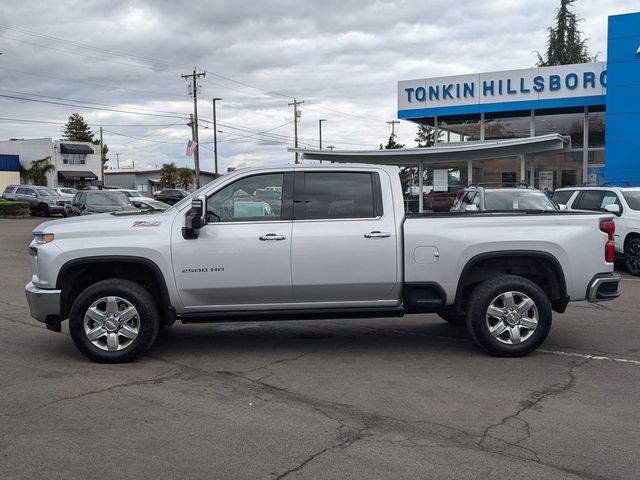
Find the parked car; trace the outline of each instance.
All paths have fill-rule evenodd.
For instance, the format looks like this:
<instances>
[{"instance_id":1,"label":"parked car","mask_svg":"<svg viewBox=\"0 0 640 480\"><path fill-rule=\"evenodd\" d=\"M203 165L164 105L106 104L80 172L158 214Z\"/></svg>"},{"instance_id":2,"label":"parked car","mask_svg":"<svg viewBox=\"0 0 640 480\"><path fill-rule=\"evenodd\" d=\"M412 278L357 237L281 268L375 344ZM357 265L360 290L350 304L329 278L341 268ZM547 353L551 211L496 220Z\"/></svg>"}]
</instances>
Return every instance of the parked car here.
<instances>
[{"instance_id":1,"label":"parked car","mask_svg":"<svg viewBox=\"0 0 640 480\"><path fill-rule=\"evenodd\" d=\"M131 189L116 189L111 191L116 191L123 192L131 200L135 198L138 199L154 200L156 199L142 194L140 191Z\"/></svg>"},{"instance_id":2,"label":"parked car","mask_svg":"<svg viewBox=\"0 0 640 480\"><path fill-rule=\"evenodd\" d=\"M407 313L437 313L453 323L464 319L473 339L487 351L498 356L523 356L540 346L550 331L553 310L563 313L570 301L585 300L599 302L617 298L620 276L613 271L613 214L606 212L532 211L462 215L457 213L404 215L402 190L398 168L386 166L291 165L237 170L211 182L166 212L79 218L44 223L36 227L30 247L33 280L24 287L32 316L54 331L61 331L61 321L68 319L72 339L79 350L93 361L113 363L131 361L152 346L161 325L195 322L276 318L283 319L403 316ZM264 206L247 217L235 215L236 192L250 192L270 186L282 186L282 205L278 216Z\"/></svg>"},{"instance_id":3,"label":"parked car","mask_svg":"<svg viewBox=\"0 0 640 480\"><path fill-rule=\"evenodd\" d=\"M67 207L67 215L84 215L122 211L137 211L136 207L130 202L128 197L124 193L115 191L103 190L84 190L76 194L71 205Z\"/></svg>"},{"instance_id":4,"label":"parked car","mask_svg":"<svg viewBox=\"0 0 640 480\"><path fill-rule=\"evenodd\" d=\"M15 200L15 193L16 189L21 185L7 185L1 197L5 200Z\"/></svg>"},{"instance_id":5,"label":"parked car","mask_svg":"<svg viewBox=\"0 0 640 480\"><path fill-rule=\"evenodd\" d=\"M60 196L68 196L73 197L78 191L77 189L69 187L58 187L52 189L57 192Z\"/></svg>"},{"instance_id":6,"label":"parked car","mask_svg":"<svg viewBox=\"0 0 640 480\"><path fill-rule=\"evenodd\" d=\"M188 195L188 191L181 189L164 189L157 193L156 199L165 203L172 205L178 202L184 198Z\"/></svg>"},{"instance_id":7,"label":"parked car","mask_svg":"<svg viewBox=\"0 0 640 480\"><path fill-rule=\"evenodd\" d=\"M458 198L451 208L451 211L496 211L529 210L554 211L559 209L547 196L544 192L530 188L522 187L490 188L478 186L471 186L465 188L459 193Z\"/></svg>"},{"instance_id":8,"label":"parked car","mask_svg":"<svg viewBox=\"0 0 640 480\"><path fill-rule=\"evenodd\" d=\"M129 199L133 205L137 208L142 210L155 211L165 211L172 206L154 199L150 199L143 197L130 197Z\"/></svg>"},{"instance_id":9,"label":"parked car","mask_svg":"<svg viewBox=\"0 0 640 480\"><path fill-rule=\"evenodd\" d=\"M556 204L565 205L568 210L582 210L613 213L616 227L614 238L616 252L623 257L626 268L632 275L640 276L640 187L568 187L554 190L553 200Z\"/></svg>"},{"instance_id":10,"label":"parked car","mask_svg":"<svg viewBox=\"0 0 640 480\"><path fill-rule=\"evenodd\" d=\"M29 208L32 215L38 215L46 218L52 214L65 214L65 206L71 202L70 198L61 197L53 190L47 187L27 185L19 185L13 194L13 200L21 201L29 203Z\"/></svg>"}]
</instances>

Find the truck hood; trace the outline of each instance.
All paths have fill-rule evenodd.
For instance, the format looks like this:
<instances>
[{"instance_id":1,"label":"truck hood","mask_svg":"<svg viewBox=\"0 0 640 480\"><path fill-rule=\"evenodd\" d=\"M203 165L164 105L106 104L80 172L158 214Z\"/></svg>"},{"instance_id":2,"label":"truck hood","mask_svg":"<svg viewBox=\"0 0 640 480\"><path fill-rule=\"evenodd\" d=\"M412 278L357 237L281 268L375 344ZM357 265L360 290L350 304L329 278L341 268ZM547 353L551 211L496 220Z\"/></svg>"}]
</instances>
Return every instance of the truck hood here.
<instances>
[{"instance_id":1,"label":"truck hood","mask_svg":"<svg viewBox=\"0 0 640 480\"><path fill-rule=\"evenodd\" d=\"M33 232L53 233L58 238L71 238L132 235L141 230L156 230L160 227L170 225L176 213L172 211L149 213L128 213L115 214L107 213L78 216L44 222L36 227Z\"/></svg>"}]
</instances>

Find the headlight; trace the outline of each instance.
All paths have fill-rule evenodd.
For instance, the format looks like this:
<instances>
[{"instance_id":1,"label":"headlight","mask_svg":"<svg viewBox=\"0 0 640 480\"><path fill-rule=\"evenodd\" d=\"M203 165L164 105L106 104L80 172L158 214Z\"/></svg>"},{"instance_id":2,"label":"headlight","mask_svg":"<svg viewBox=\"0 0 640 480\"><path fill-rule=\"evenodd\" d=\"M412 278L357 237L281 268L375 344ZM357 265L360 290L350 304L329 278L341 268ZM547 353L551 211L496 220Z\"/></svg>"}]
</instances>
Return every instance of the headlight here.
<instances>
[{"instance_id":1,"label":"headlight","mask_svg":"<svg viewBox=\"0 0 640 480\"><path fill-rule=\"evenodd\" d=\"M52 242L54 239L54 234L50 233L46 233L38 232L33 234L36 244L44 244Z\"/></svg>"}]
</instances>

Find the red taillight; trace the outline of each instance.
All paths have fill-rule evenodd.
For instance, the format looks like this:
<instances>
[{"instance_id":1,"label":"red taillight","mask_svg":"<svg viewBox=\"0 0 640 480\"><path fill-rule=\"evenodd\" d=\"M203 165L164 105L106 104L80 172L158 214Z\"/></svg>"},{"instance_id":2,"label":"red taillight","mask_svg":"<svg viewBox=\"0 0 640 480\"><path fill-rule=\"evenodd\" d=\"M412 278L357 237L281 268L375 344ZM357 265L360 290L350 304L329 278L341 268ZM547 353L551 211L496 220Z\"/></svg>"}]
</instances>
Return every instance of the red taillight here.
<instances>
[{"instance_id":1,"label":"red taillight","mask_svg":"<svg viewBox=\"0 0 640 480\"><path fill-rule=\"evenodd\" d=\"M615 246L614 241L615 223L611 220L600 220L600 230L608 234L608 240L605 246L605 262L614 262L615 258Z\"/></svg>"}]
</instances>

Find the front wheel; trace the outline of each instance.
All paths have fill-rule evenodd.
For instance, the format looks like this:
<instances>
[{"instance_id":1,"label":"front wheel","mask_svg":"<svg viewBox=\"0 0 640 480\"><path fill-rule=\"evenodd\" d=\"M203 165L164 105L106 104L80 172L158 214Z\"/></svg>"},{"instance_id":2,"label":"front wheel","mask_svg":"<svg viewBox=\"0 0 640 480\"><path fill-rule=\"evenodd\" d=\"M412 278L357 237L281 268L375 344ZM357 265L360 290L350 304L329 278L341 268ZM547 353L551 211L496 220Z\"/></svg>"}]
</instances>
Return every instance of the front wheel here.
<instances>
[{"instance_id":1,"label":"front wheel","mask_svg":"<svg viewBox=\"0 0 640 480\"><path fill-rule=\"evenodd\" d=\"M550 330L552 319L552 313L549 299L540 287L526 278L511 275L507 275L485 281L475 289L470 298L467 310L467 327L470 334L479 345L488 352L496 356L511 357L524 356L538 348L545 340Z\"/></svg>"},{"instance_id":2,"label":"front wheel","mask_svg":"<svg viewBox=\"0 0 640 480\"><path fill-rule=\"evenodd\" d=\"M640 276L640 239L634 238L627 243L624 250L624 255L625 265L627 269L632 275L636 276Z\"/></svg>"},{"instance_id":3,"label":"front wheel","mask_svg":"<svg viewBox=\"0 0 640 480\"><path fill-rule=\"evenodd\" d=\"M75 345L85 356L94 361L102 363L122 363L132 361L144 353L155 341L159 329L160 319L157 306L150 292L135 282L122 279L112 279L99 282L89 287L78 296L71 309L69 319L70 332Z\"/></svg>"}]
</instances>

